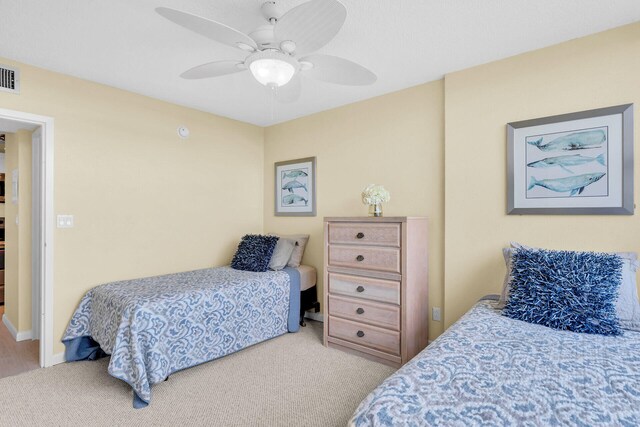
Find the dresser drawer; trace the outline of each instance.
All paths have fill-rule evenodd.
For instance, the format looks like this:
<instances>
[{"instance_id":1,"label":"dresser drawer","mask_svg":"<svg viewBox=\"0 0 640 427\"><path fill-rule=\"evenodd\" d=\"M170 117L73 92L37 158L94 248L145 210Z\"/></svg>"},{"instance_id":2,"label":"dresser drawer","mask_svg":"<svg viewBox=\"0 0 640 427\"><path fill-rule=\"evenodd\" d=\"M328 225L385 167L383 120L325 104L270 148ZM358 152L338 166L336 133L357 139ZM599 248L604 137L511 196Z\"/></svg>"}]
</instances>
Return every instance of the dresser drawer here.
<instances>
[{"instance_id":1,"label":"dresser drawer","mask_svg":"<svg viewBox=\"0 0 640 427\"><path fill-rule=\"evenodd\" d=\"M368 278L342 274L329 273L328 278L328 291L332 294L338 294L370 300L390 303L395 304L400 304L400 282L388 280Z\"/></svg>"},{"instance_id":2,"label":"dresser drawer","mask_svg":"<svg viewBox=\"0 0 640 427\"><path fill-rule=\"evenodd\" d=\"M401 229L399 223L382 223L378 224L364 223L330 223L328 230L328 240L330 244L352 244L365 245L388 246L400 247Z\"/></svg>"},{"instance_id":3,"label":"dresser drawer","mask_svg":"<svg viewBox=\"0 0 640 427\"><path fill-rule=\"evenodd\" d=\"M400 273L400 248L371 247L338 245L330 245L328 249L329 255L329 265L353 268L373 270Z\"/></svg>"},{"instance_id":4,"label":"dresser drawer","mask_svg":"<svg viewBox=\"0 0 640 427\"><path fill-rule=\"evenodd\" d=\"M383 304L374 302L369 302L361 299L330 295L329 298L329 316L337 316L386 328L389 328L398 331L400 328L400 307L396 305Z\"/></svg>"},{"instance_id":5,"label":"dresser drawer","mask_svg":"<svg viewBox=\"0 0 640 427\"><path fill-rule=\"evenodd\" d=\"M338 338L372 348L377 350L396 355L400 354L400 336L399 332L389 330L356 322L329 316L329 335Z\"/></svg>"}]
</instances>

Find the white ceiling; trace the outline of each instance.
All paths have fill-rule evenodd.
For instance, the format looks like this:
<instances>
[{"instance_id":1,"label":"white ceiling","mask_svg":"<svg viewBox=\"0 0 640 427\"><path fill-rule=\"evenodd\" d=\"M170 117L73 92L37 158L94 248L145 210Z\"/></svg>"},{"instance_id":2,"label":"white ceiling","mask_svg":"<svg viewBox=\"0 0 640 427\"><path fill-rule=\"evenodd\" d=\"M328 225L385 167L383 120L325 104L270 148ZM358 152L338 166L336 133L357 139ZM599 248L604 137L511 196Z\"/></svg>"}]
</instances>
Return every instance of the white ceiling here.
<instances>
[{"instance_id":1,"label":"white ceiling","mask_svg":"<svg viewBox=\"0 0 640 427\"><path fill-rule=\"evenodd\" d=\"M217 43L175 25L154 12L155 7L166 6L201 15L247 32L264 23L259 11L262 0L55 0L0 0L0 56L220 115L263 126L288 120L441 78L444 74L619 26L640 20L640 0L342 0L348 11L347 20L341 32L319 52L344 57L368 67L378 75L378 80L373 86L361 87L340 86L304 78L302 98L291 104L276 103L269 96L268 92L246 72L205 80L184 80L178 77L181 72L196 65L217 60L245 58L243 52ZM279 0L278 5L283 12L305 1L304 0Z\"/></svg>"}]
</instances>

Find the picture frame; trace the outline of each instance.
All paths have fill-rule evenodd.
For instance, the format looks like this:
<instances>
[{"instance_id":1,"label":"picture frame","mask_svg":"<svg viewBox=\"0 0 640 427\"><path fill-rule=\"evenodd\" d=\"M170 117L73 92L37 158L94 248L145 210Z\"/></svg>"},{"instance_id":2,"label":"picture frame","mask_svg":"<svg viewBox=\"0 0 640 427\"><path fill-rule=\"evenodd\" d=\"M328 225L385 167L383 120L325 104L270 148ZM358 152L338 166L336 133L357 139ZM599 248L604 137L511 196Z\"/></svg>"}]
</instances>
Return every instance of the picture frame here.
<instances>
[{"instance_id":1,"label":"picture frame","mask_svg":"<svg viewBox=\"0 0 640 427\"><path fill-rule=\"evenodd\" d=\"M275 188L274 211L275 216L316 216L316 157L303 158L279 162L274 163L275 183Z\"/></svg>"},{"instance_id":2,"label":"picture frame","mask_svg":"<svg viewBox=\"0 0 640 427\"><path fill-rule=\"evenodd\" d=\"M634 205L633 170L634 166L633 103L616 106L509 123L507 125L507 214L586 215L634 215Z\"/></svg>"}]
</instances>

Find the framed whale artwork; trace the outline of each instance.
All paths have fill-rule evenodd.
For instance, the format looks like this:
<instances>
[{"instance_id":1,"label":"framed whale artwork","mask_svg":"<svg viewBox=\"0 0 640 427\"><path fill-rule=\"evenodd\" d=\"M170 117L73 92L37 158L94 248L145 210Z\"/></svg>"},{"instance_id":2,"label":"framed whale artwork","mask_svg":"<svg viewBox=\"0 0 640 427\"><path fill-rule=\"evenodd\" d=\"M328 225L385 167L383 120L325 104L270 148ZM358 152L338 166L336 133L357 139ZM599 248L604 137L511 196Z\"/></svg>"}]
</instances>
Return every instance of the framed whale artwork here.
<instances>
[{"instance_id":1,"label":"framed whale artwork","mask_svg":"<svg viewBox=\"0 0 640 427\"><path fill-rule=\"evenodd\" d=\"M316 161L315 157L298 159L279 162L275 162L275 210L274 214L277 216L316 216L315 177Z\"/></svg>"},{"instance_id":2,"label":"framed whale artwork","mask_svg":"<svg viewBox=\"0 0 640 427\"><path fill-rule=\"evenodd\" d=\"M633 186L633 104L622 105L543 118L507 123L507 214L547 214L634 215Z\"/></svg>"}]
</instances>

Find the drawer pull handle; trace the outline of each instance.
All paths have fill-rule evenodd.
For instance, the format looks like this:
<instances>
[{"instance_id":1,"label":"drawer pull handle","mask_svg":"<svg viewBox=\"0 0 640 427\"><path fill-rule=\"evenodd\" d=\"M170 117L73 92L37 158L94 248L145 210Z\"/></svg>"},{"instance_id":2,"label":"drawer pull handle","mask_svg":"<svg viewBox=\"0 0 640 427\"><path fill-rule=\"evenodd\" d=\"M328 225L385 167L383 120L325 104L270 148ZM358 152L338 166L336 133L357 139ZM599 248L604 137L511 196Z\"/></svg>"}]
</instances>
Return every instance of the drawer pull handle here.
<instances>
[{"instance_id":1,"label":"drawer pull handle","mask_svg":"<svg viewBox=\"0 0 640 427\"><path fill-rule=\"evenodd\" d=\"M356 289L356 291L362 293L360 292L364 292L365 288L362 286L358 286Z\"/></svg>"},{"instance_id":2,"label":"drawer pull handle","mask_svg":"<svg viewBox=\"0 0 640 427\"><path fill-rule=\"evenodd\" d=\"M362 314L364 313L364 309L362 308L358 308L356 311L357 314Z\"/></svg>"},{"instance_id":3,"label":"drawer pull handle","mask_svg":"<svg viewBox=\"0 0 640 427\"><path fill-rule=\"evenodd\" d=\"M356 258L356 260L360 262L364 260L364 256L360 255L359 254Z\"/></svg>"},{"instance_id":4,"label":"drawer pull handle","mask_svg":"<svg viewBox=\"0 0 640 427\"><path fill-rule=\"evenodd\" d=\"M360 239L364 238L364 233L360 232L358 232L356 236L357 239Z\"/></svg>"},{"instance_id":5,"label":"drawer pull handle","mask_svg":"<svg viewBox=\"0 0 640 427\"><path fill-rule=\"evenodd\" d=\"M357 336L360 337L364 337L365 333L363 331L360 330L357 332Z\"/></svg>"}]
</instances>

